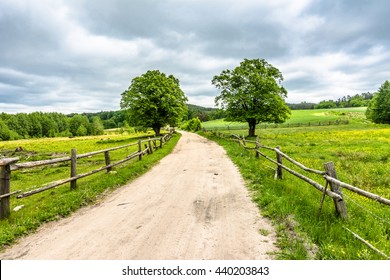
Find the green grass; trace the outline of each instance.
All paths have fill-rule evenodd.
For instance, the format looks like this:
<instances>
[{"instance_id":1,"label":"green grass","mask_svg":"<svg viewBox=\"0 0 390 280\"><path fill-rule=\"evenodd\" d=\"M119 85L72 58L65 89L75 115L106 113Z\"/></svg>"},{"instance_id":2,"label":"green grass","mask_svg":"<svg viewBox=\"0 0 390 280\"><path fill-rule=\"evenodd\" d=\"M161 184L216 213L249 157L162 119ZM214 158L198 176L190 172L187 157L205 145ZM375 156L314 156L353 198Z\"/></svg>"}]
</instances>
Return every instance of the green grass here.
<instances>
[{"instance_id":1,"label":"green grass","mask_svg":"<svg viewBox=\"0 0 390 280\"><path fill-rule=\"evenodd\" d=\"M153 154L143 157L142 161L135 159L114 168L112 173L101 172L77 181L77 189L71 190L68 184L22 199L11 198L11 213L10 217L0 221L0 250L11 244L19 237L34 231L43 223L67 216L79 208L96 202L108 193L145 173L162 158L170 153L180 138L180 134L174 134L173 138L161 149L156 150ZM137 140L127 135L110 135L110 140L100 140L106 137L87 137L72 139L44 139L22 140L23 147L27 150L42 154L69 152L70 147L75 148L82 153L130 143ZM19 189L25 190L34 188L44 183L69 177L69 164L65 163L52 167L46 167L12 172L11 183L11 191ZM90 171L104 165L104 159L100 157L95 157L78 162L78 173L85 171ZM112 162L124 158L131 150L122 149L112 156ZM3 147L19 146L20 141L0 142ZM25 205L22 209L16 212L12 210L18 205Z\"/></svg>"},{"instance_id":2,"label":"green grass","mask_svg":"<svg viewBox=\"0 0 390 280\"><path fill-rule=\"evenodd\" d=\"M364 120L366 108L364 106L359 108L349 108L327 109L305 110L292 110L290 119L289 119L283 124L277 125L283 127L291 125L301 125L305 126L323 124L321 125L325 125L330 122L338 121L343 121ZM237 122L230 122L220 119L202 123L202 127L209 129L234 129L238 128L242 129L248 127L247 123ZM261 128L262 127L276 126L271 124L260 124Z\"/></svg>"},{"instance_id":3,"label":"green grass","mask_svg":"<svg viewBox=\"0 0 390 280\"><path fill-rule=\"evenodd\" d=\"M277 228L281 251L279 259L382 259L384 258L353 237L343 226L353 231L385 253L390 256L390 207L377 203L343 189L349 216L349 221L344 221L336 216L332 199L326 197L320 217L318 213L322 193L306 183L285 172L283 180L273 180L275 165L263 158L255 159L254 152L238 148L238 144L226 139L221 139L207 132L206 136L216 141L226 149L228 154L239 168L253 194L253 198L265 215L273 219ZM256 130L263 145L274 147L280 145L283 152L309 167L324 170L323 163L334 161L339 179L345 182L375 193L390 199L390 125L374 125L357 116L347 125L316 127L262 129ZM302 172L318 182L324 185L324 178ZM225 131L228 133L247 134L245 129L235 131ZM265 152L272 158L276 158L273 152ZM285 160L286 165L293 167Z\"/></svg>"},{"instance_id":4,"label":"green grass","mask_svg":"<svg viewBox=\"0 0 390 280\"><path fill-rule=\"evenodd\" d=\"M359 119L365 119L365 115L366 107L361 107L359 108L349 108L327 109L305 110L293 110L292 113L291 118L286 121L286 124L294 124L301 123L306 125L310 123L314 125L318 123L340 120L347 120L349 121Z\"/></svg>"},{"instance_id":5,"label":"green grass","mask_svg":"<svg viewBox=\"0 0 390 280\"><path fill-rule=\"evenodd\" d=\"M21 161L30 161L32 156L39 157L43 159L48 158L55 153L65 153L70 154L70 150L73 148L77 148L77 153L84 153L107 148L114 146L113 143L117 143L119 145L129 143L140 137L152 136L151 132L147 133L129 134L104 135L69 138L64 137L54 138L47 138L27 139L11 141L0 141L0 154L10 157L13 156L21 156ZM26 151L21 153L16 153L14 149L21 147Z\"/></svg>"}]
</instances>

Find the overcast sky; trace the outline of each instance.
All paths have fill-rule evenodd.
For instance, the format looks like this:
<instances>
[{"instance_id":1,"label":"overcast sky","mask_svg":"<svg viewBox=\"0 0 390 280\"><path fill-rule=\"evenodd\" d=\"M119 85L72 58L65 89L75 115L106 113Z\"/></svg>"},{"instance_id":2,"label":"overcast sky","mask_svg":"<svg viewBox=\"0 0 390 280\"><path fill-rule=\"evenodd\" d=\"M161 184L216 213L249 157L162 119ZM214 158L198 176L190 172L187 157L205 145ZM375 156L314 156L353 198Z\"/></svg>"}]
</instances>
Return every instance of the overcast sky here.
<instances>
[{"instance_id":1,"label":"overcast sky","mask_svg":"<svg viewBox=\"0 0 390 280\"><path fill-rule=\"evenodd\" d=\"M263 58L281 71L284 77L284 85L288 92L287 102L298 103L302 101L315 102L369 91L374 93L386 79L390 79L390 0L186 0L6 0L0 0L0 111L9 113L38 111L77 112L93 112L119 109L120 94L128 88L133 78L154 69L173 75L179 79L181 87L192 104L214 107L214 99L218 92L211 84L211 79L225 69L233 69L245 58Z\"/></svg>"}]
</instances>

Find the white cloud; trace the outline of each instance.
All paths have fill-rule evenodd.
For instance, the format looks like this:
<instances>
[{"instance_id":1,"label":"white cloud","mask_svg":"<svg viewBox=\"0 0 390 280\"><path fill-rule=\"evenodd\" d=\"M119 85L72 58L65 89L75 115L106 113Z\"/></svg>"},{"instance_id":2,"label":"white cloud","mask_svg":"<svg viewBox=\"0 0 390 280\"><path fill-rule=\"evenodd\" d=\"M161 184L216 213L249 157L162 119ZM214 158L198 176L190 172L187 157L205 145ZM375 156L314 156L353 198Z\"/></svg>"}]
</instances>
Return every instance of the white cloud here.
<instances>
[{"instance_id":1,"label":"white cloud","mask_svg":"<svg viewBox=\"0 0 390 280\"><path fill-rule=\"evenodd\" d=\"M390 51L385 52L383 47L377 46L358 56L343 52L326 53L316 56L305 56L292 59L287 62L279 61L278 64L283 73L287 90L289 84L293 85L289 91L290 102L299 102L304 101L317 102L327 99L336 99L345 96L370 91L375 91L377 85L384 81L388 72L375 72L376 65L389 60L390 56ZM297 81L303 81L301 82L293 83ZM304 82L307 85L303 86Z\"/></svg>"},{"instance_id":2,"label":"white cloud","mask_svg":"<svg viewBox=\"0 0 390 280\"><path fill-rule=\"evenodd\" d=\"M186 1L170 0L166 1L116 0L109 1L11 0L1 0L0 7L0 102L6 112L50 110L73 112L112 110L119 109L120 94L129 86L132 79L148 70L156 69L179 78L183 89L191 103L212 106L217 91L211 84L211 79L225 69L233 69L243 58L263 58L282 71L290 102L315 101L375 90L390 76L390 41L386 35L389 20L386 12L390 6L388 1L377 2L373 5L367 2L324 0L281 0L269 1L247 0Z\"/></svg>"}]
</instances>

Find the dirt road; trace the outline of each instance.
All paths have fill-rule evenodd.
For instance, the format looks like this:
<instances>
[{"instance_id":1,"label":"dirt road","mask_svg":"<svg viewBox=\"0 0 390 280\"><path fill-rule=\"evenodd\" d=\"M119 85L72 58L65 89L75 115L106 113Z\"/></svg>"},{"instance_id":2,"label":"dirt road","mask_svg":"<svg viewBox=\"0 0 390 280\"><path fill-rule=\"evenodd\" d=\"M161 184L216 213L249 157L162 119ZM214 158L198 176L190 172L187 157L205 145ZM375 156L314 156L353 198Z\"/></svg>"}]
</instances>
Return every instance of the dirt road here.
<instances>
[{"instance_id":1,"label":"dirt road","mask_svg":"<svg viewBox=\"0 0 390 280\"><path fill-rule=\"evenodd\" d=\"M148 173L129 184L119 189L97 205L82 209L70 217L57 222L52 222L45 225L36 233L22 239L17 244L1 254L0 259L156 259L272 259L268 253L276 251L274 231L269 222L261 217L258 210L251 200L248 192L245 187L241 176L222 148L213 142L194 134L184 132L173 153L166 157ZM264 237L258 231L271 233Z\"/></svg>"}]
</instances>

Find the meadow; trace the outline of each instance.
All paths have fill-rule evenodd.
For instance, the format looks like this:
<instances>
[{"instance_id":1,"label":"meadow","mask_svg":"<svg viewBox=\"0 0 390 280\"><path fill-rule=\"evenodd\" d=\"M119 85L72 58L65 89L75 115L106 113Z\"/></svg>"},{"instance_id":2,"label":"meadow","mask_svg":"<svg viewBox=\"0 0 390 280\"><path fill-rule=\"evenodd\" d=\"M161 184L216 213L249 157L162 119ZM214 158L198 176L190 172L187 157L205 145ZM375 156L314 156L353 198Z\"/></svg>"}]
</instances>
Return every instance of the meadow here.
<instances>
[{"instance_id":1,"label":"meadow","mask_svg":"<svg viewBox=\"0 0 390 280\"><path fill-rule=\"evenodd\" d=\"M134 159L129 162L113 168L113 172L103 172L78 180L76 190L70 190L69 183L35 195L18 200L15 196L11 197L11 216L0 221L0 250L6 246L11 244L19 237L35 230L43 223L67 216L81 207L98 202L102 197L146 172L163 157L171 152L180 137L179 133L175 135L164 147L145 157L140 161ZM0 154L7 157L19 157L21 162L48 159L59 157L69 156L71 149L75 148L79 154L115 147L137 142L139 138L152 137L152 132L133 134L115 134L69 138L46 138L11 141L0 141ZM17 190L27 191L56 180L68 178L70 174L70 162L63 162L55 165L12 171L11 176L11 192ZM104 154L77 160L77 174L90 171L105 165ZM136 145L123 149L110 152L111 162L119 161L136 150ZM21 146L22 151L14 151ZM18 211L13 210L21 207Z\"/></svg>"},{"instance_id":2,"label":"meadow","mask_svg":"<svg viewBox=\"0 0 390 280\"><path fill-rule=\"evenodd\" d=\"M285 123L281 124L269 124L263 123L258 125L259 128L268 128L298 126L318 126L318 124L324 125L324 126L329 124L329 122L333 123L337 121L365 120L364 113L366 109L365 107L359 107L357 108L341 108L333 109L303 110L292 110L290 119L288 119ZM242 130L248 127L247 123L224 121L223 119L214 120L202 123L202 127L207 129L230 130Z\"/></svg>"},{"instance_id":3,"label":"meadow","mask_svg":"<svg viewBox=\"0 0 390 280\"><path fill-rule=\"evenodd\" d=\"M318 214L322 193L285 171L283 180L274 180L275 165L263 158L256 160L254 152L239 148L237 143L227 139L222 139L210 133L200 133L216 141L226 149L228 154L239 168L253 195L253 199L259 206L263 214L272 219L277 227L281 252L277 258L284 259L387 259L355 238L347 229L352 231L390 257L390 207L362 197L343 189L344 198L347 206L349 219L345 221L336 216L333 201L326 197L322 211ZM335 163L337 173L340 180L390 199L390 125L373 125L364 118L364 108L357 109L293 111L291 122L326 121L330 119L340 118L349 119L348 125L286 127L259 129L256 132L260 139L261 144L271 147L281 146L282 151L308 167L324 171L324 163L331 161ZM247 135L248 131L244 130L217 130L231 134ZM304 174L324 185L325 180L319 176ZM275 159L274 153L263 151L270 157Z\"/></svg>"}]
</instances>

